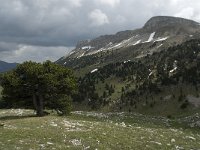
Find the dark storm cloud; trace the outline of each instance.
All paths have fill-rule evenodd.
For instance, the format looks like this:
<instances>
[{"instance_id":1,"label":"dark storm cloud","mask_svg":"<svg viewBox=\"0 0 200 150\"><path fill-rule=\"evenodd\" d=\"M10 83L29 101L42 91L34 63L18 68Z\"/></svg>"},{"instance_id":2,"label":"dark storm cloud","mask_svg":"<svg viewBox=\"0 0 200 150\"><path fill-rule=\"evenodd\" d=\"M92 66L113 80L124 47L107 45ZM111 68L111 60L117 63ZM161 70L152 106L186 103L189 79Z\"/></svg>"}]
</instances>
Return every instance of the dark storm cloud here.
<instances>
[{"instance_id":1,"label":"dark storm cloud","mask_svg":"<svg viewBox=\"0 0 200 150\"><path fill-rule=\"evenodd\" d=\"M83 39L91 39L103 34L112 34L118 31L123 30L139 28L151 17L157 15L167 15L183 17L200 21L200 1L196 0L150 0L152 1L144 0L108 0L0 0L0 59L20 62L29 59L40 61L46 60L48 54L50 59L54 60L61 56L70 49L69 47L75 46L76 42ZM35 52L35 58L31 57ZM57 49L56 55L54 54Z\"/></svg>"}]
</instances>

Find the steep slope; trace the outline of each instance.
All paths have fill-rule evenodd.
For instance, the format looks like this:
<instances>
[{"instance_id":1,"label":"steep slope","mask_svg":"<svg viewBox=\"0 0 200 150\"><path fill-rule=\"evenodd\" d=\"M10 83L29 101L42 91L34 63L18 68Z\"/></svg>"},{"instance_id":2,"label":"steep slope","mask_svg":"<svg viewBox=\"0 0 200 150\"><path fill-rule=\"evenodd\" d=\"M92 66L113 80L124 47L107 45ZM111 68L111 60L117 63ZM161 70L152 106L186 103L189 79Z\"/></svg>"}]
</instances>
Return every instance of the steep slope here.
<instances>
[{"instance_id":1,"label":"steep slope","mask_svg":"<svg viewBox=\"0 0 200 150\"><path fill-rule=\"evenodd\" d=\"M151 56L142 57L139 61L126 61L114 63L111 63L97 69L91 71L81 78L79 78L79 93L73 99L86 105L93 109L97 109L125 111L134 111L142 113L147 113L173 116L178 114L181 115L191 112L198 112L200 107L199 89L200 87L200 40L198 39L188 41L176 46L174 46L160 52L155 53Z\"/></svg>"},{"instance_id":2,"label":"steep slope","mask_svg":"<svg viewBox=\"0 0 200 150\"><path fill-rule=\"evenodd\" d=\"M200 80L200 28L199 23L189 20L181 18L157 16L152 18L145 24L143 28L131 31L120 32L115 35L110 35L102 36L96 39L89 41L80 42L75 49L68 55L57 61L57 63L73 68L79 80L79 92L73 97L77 103L76 108L82 108L85 106L90 109L98 109L120 111L131 111L158 115L172 116L195 112L199 112L200 102L199 96Z\"/></svg>"},{"instance_id":3,"label":"steep slope","mask_svg":"<svg viewBox=\"0 0 200 150\"><path fill-rule=\"evenodd\" d=\"M174 27L177 26L190 28L186 30L189 30L191 28L198 28L199 24L199 23L194 21L182 18L175 17L165 16L155 16L157 17L153 17L147 21L143 28L149 30L155 29L155 28L159 29L160 28L172 26Z\"/></svg>"},{"instance_id":4,"label":"steep slope","mask_svg":"<svg viewBox=\"0 0 200 150\"><path fill-rule=\"evenodd\" d=\"M171 46L179 44L188 40L193 39L200 37L200 24L194 21L181 18L172 17L164 16L158 16L152 18L145 24L143 28L135 30L118 32L117 34L113 35L104 35L92 40L80 41L74 50L66 56L58 60L57 63L62 64L75 68L80 67L84 67L77 64L82 64L88 65L83 62L86 60L82 57L87 57L86 59L91 58L98 57L98 59L95 58L96 62L89 63L89 65L94 64L98 64L102 62L105 62L105 58L109 55L113 55L113 53L126 53L127 55L122 54L119 60L125 60L130 59L128 56L132 56L131 59L139 58L143 57L149 54L150 56L154 52L160 51ZM87 56L92 56L88 58Z\"/></svg>"},{"instance_id":5,"label":"steep slope","mask_svg":"<svg viewBox=\"0 0 200 150\"><path fill-rule=\"evenodd\" d=\"M4 72L14 69L17 65L17 63L9 63L2 61L0 61L0 72Z\"/></svg>"}]
</instances>

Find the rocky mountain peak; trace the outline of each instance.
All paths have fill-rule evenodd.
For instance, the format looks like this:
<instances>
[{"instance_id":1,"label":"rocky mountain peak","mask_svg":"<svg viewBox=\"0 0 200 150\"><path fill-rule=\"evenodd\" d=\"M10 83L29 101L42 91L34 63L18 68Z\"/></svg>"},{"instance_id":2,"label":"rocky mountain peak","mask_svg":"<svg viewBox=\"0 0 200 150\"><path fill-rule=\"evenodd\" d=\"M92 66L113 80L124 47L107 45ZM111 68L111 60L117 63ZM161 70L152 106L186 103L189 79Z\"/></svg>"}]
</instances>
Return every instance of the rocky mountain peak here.
<instances>
[{"instance_id":1,"label":"rocky mountain peak","mask_svg":"<svg viewBox=\"0 0 200 150\"><path fill-rule=\"evenodd\" d=\"M190 26L191 28L191 26L195 27L193 26L197 26L200 24L194 21L182 18L177 17L165 16L156 16L151 18L146 22L146 23L143 28L144 29L149 29L168 26L174 26L179 25L184 26L182 25L186 26Z\"/></svg>"},{"instance_id":2,"label":"rocky mountain peak","mask_svg":"<svg viewBox=\"0 0 200 150\"><path fill-rule=\"evenodd\" d=\"M144 57L148 54L152 54L163 49L171 46L176 45L191 39L200 37L200 24L194 21L182 18L165 16L156 16L149 19L143 27L139 29L122 31L115 34L109 35L103 35L96 38L95 39L79 41L75 49L71 52L65 57L64 56L61 63L65 63L68 58L76 58L78 59L82 57L96 54L106 52L118 50L119 51L127 48L136 49L133 51L138 52L133 55L137 55L136 58Z\"/></svg>"}]
</instances>

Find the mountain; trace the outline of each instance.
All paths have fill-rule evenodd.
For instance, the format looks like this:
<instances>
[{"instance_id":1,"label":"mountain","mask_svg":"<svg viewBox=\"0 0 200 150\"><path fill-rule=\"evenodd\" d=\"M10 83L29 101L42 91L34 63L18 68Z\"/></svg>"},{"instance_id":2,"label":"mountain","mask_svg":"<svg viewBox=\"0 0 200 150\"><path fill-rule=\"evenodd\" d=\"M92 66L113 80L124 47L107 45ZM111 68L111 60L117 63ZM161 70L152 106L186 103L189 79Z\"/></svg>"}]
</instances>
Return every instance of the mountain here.
<instances>
[{"instance_id":1,"label":"mountain","mask_svg":"<svg viewBox=\"0 0 200 150\"><path fill-rule=\"evenodd\" d=\"M156 29L154 28L159 29L165 27L171 27L169 26L175 27L179 26L179 28L186 28L186 30L184 31L186 31L193 28L198 28L199 24L199 23L194 21L182 18L175 17L163 16L155 16L157 17L153 17L146 22L143 28L149 30ZM172 30L174 30L173 28Z\"/></svg>"},{"instance_id":2,"label":"mountain","mask_svg":"<svg viewBox=\"0 0 200 150\"><path fill-rule=\"evenodd\" d=\"M0 61L0 72L4 72L14 69L17 65L17 63L9 63L2 61Z\"/></svg>"},{"instance_id":3,"label":"mountain","mask_svg":"<svg viewBox=\"0 0 200 150\"><path fill-rule=\"evenodd\" d=\"M109 35L101 36L93 40L82 41L78 43L75 49L68 55L58 60L57 63L74 69L75 73L78 78L78 92L73 98L77 105L75 105L78 110L86 107L88 109L101 109L105 111L131 111L150 114L169 116L182 115L193 112L199 112L200 102L200 69L200 24L191 20L180 18L164 16L159 16L149 19L141 29L130 31L123 31L113 35Z\"/></svg>"},{"instance_id":4,"label":"mountain","mask_svg":"<svg viewBox=\"0 0 200 150\"><path fill-rule=\"evenodd\" d=\"M125 48L129 48L133 49L131 54L134 54L136 59L137 58L143 57L149 54L151 55L153 52L162 50L164 48L170 47L170 46L179 44L190 39L194 39L195 38L200 37L200 26L197 22L190 20L181 18L165 16L156 16L158 17L153 17L145 23L145 25L140 29L119 32L114 35L107 35L101 36L92 40L79 41L75 49L67 55L56 62L63 64L70 64L71 59L79 59L85 56L95 55L108 53L110 51L120 50L124 50Z\"/></svg>"}]
</instances>

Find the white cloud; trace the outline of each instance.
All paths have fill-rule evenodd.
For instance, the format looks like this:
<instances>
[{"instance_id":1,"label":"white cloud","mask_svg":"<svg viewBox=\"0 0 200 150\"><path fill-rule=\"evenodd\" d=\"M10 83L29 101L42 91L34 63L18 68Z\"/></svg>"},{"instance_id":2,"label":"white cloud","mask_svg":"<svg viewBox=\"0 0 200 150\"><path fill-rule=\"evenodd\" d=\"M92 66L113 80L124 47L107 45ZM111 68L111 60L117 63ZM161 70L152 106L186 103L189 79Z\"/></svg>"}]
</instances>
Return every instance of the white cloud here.
<instances>
[{"instance_id":1,"label":"white cloud","mask_svg":"<svg viewBox=\"0 0 200 150\"><path fill-rule=\"evenodd\" d=\"M113 7L114 7L119 4L120 4L120 0L96 0L102 4L107 5Z\"/></svg>"},{"instance_id":2,"label":"white cloud","mask_svg":"<svg viewBox=\"0 0 200 150\"><path fill-rule=\"evenodd\" d=\"M126 23L127 19L123 16L121 15L117 15L115 19L114 20L116 24L122 24Z\"/></svg>"},{"instance_id":3,"label":"white cloud","mask_svg":"<svg viewBox=\"0 0 200 150\"><path fill-rule=\"evenodd\" d=\"M68 3L71 4L76 7L81 7L82 5L82 1L84 0L68 0Z\"/></svg>"},{"instance_id":4,"label":"white cloud","mask_svg":"<svg viewBox=\"0 0 200 150\"><path fill-rule=\"evenodd\" d=\"M169 0L169 4L172 5L176 6L182 4L183 1L181 0Z\"/></svg>"},{"instance_id":5,"label":"white cloud","mask_svg":"<svg viewBox=\"0 0 200 150\"><path fill-rule=\"evenodd\" d=\"M108 19L107 15L100 10L98 9L93 10L91 13L90 11L89 18L92 22L91 21L91 26L101 26L109 23L109 19Z\"/></svg>"},{"instance_id":6,"label":"white cloud","mask_svg":"<svg viewBox=\"0 0 200 150\"><path fill-rule=\"evenodd\" d=\"M190 7L186 8L185 8L181 10L181 11L176 14L174 15L178 17L189 18L193 18L194 16L194 9Z\"/></svg>"},{"instance_id":7,"label":"white cloud","mask_svg":"<svg viewBox=\"0 0 200 150\"><path fill-rule=\"evenodd\" d=\"M59 59L61 57L65 55L71 50L74 48L72 47L48 47L38 46L22 45L18 45L15 50L9 51L5 51L1 52L0 59L1 60L9 62L16 62L20 63L27 60L27 61L30 60L38 62L42 62L48 60L55 61Z\"/></svg>"}]
</instances>

